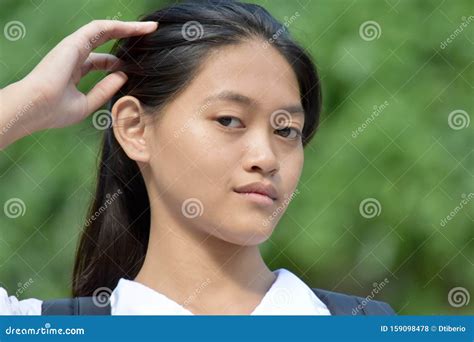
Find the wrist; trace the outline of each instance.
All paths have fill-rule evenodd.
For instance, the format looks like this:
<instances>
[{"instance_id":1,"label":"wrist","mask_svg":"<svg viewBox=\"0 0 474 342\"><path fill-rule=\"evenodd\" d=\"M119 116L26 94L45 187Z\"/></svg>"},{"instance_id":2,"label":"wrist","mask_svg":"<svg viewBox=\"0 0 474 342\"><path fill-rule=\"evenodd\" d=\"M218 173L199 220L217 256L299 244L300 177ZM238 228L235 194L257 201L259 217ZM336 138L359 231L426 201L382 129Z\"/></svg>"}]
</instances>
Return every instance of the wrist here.
<instances>
[{"instance_id":1,"label":"wrist","mask_svg":"<svg viewBox=\"0 0 474 342\"><path fill-rule=\"evenodd\" d=\"M41 93L35 91L26 78L17 82L11 84L0 90L0 149L27 135L31 134L42 129L44 118L43 111L44 106Z\"/></svg>"}]
</instances>

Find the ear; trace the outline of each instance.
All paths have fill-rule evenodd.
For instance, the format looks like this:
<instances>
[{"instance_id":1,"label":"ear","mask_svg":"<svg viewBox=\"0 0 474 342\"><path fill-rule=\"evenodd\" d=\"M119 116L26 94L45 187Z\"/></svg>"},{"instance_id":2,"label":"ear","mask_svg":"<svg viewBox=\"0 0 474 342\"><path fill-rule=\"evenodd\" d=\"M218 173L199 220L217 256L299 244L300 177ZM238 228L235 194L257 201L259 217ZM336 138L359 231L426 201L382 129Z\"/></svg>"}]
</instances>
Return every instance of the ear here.
<instances>
[{"instance_id":1,"label":"ear","mask_svg":"<svg viewBox=\"0 0 474 342\"><path fill-rule=\"evenodd\" d=\"M112 109L113 129L115 137L122 147L128 157L139 162L148 162L150 157L150 153L145 134L146 132L146 120L143 108L139 100L132 96L124 96L116 101Z\"/></svg>"}]
</instances>

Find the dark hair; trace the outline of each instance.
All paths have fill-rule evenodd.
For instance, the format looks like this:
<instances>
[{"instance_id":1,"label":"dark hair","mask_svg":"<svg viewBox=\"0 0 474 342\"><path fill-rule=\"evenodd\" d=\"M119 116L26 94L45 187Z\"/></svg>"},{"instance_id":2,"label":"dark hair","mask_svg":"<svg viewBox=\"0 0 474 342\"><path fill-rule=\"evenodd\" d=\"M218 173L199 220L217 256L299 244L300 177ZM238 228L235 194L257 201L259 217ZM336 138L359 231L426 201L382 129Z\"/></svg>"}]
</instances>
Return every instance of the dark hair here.
<instances>
[{"instance_id":1,"label":"dark hair","mask_svg":"<svg viewBox=\"0 0 474 342\"><path fill-rule=\"evenodd\" d=\"M275 48L282 54L293 68L299 84L302 104L305 111L305 124L302 131L303 147L310 141L317 129L321 107L321 90L316 69L310 57L289 35L287 29L260 6L232 1L185 2L164 8L142 18L143 21L159 21L159 27L156 32L143 36L119 40L112 51L124 62L123 69L129 80L113 98L110 105L120 97L128 94L136 97L147 107L156 109L162 107L183 90L196 74L205 57L214 49L252 39L260 39L262 43ZM74 266L72 292L73 296L92 296L97 288L114 289L120 278L134 279L142 266L148 245L150 222L149 201L144 181L136 162L127 156L115 138L111 127L105 131L102 147L95 195L83 233L79 243Z\"/></svg>"}]
</instances>

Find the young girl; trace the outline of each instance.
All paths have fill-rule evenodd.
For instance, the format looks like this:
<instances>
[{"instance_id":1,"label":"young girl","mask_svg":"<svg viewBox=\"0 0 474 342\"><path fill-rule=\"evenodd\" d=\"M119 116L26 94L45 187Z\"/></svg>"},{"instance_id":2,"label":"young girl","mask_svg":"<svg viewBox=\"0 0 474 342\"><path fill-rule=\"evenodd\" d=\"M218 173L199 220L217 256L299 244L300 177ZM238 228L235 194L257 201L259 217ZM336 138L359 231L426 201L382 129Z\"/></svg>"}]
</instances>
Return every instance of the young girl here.
<instances>
[{"instance_id":1,"label":"young girl","mask_svg":"<svg viewBox=\"0 0 474 342\"><path fill-rule=\"evenodd\" d=\"M341 314L393 314L388 304L311 288L287 269L269 270L261 256L258 246L269 238L293 196L301 174L304 160L303 149L316 132L321 105L321 89L317 73L309 55L291 38L285 28L260 6L235 2L209 1L201 4L187 3L171 6L144 17L141 22L93 21L61 41L26 78L1 90L0 146L4 148L21 137L43 129L63 127L79 122L109 100L110 127L105 130L95 197L79 244L73 274L72 297L91 297L91 310L97 313L153 315L247 314L318 315ZM37 299L17 300L0 287L0 314L56 314L73 302L43 302ZM86 95L78 91L76 85L85 74L97 68L111 72ZM108 40L121 38L114 48L114 55L91 53L93 49Z\"/></svg>"}]
</instances>

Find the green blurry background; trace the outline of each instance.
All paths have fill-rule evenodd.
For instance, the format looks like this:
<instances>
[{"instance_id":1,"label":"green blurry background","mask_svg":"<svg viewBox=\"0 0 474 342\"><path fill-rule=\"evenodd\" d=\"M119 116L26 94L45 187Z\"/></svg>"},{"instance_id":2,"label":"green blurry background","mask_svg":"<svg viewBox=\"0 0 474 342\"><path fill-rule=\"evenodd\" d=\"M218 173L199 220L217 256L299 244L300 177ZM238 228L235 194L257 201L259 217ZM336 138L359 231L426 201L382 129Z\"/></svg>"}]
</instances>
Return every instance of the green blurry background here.
<instances>
[{"instance_id":1,"label":"green blurry background","mask_svg":"<svg viewBox=\"0 0 474 342\"><path fill-rule=\"evenodd\" d=\"M271 269L285 267L297 274L310 286L367 296L375 294L375 298L389 302L399 314L473 314L474 276L474 181L474 127L473 74L474 8L473 1L333 1L257 1L288 26L295 37L314 57L320 71L324 93L324 106L320 130L305 152L305 166L297 195L269 241L262 245L262 251ZM18 141L0 153L0 203L2 207L10 198L19 198L26 204L22 217L10 218L0 211L0 285L22 298L50 299L68 296L75 248L93 190L100 134L89 120L67 129L43 131ZM133 21L140 15L161 7L166 1L0 0L0 87L23 78L57 42L92 19L113 18ZM13 41L6 39L5 26L15 19L25 25L24 37ZM81 82L80 88L86 92L103 74L94 72ZM361 206L367 198L376 200L375 216ZM98 50L107 52L113 44L109 43ZM450 220L444 225L440 221L448 216Z\"/></svg>"}]
</instances>

